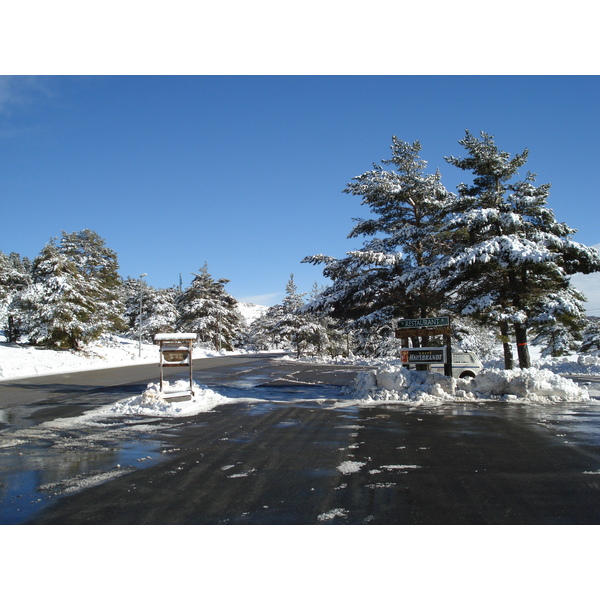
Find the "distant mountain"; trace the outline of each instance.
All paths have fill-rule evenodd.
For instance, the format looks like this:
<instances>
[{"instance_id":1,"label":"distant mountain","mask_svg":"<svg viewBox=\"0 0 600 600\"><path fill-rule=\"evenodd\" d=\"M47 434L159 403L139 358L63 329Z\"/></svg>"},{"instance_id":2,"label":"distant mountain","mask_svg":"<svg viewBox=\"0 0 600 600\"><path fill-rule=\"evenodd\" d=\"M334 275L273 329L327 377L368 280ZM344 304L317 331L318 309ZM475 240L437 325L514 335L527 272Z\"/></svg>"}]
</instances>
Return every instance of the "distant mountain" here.
<instances>
[{"instance_id":1,"label":"distant mountain","mask_svg":"<svg viewBox=\"0 0 600 600\"><path fill-rule=\"evenodd\" d=\"M248 325L264 314L270 307L244 302L238 301L238 308L240 312L246 321Z\"/></svg>"}]
</instances>

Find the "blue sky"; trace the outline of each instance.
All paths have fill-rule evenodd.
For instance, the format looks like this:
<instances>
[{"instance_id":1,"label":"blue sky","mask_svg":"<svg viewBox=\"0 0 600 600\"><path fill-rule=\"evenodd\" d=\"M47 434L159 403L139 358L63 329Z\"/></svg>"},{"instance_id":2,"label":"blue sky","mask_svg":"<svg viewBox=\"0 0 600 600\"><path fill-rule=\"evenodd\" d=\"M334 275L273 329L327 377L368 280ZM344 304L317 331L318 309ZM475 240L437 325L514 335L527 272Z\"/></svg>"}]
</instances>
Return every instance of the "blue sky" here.
<instances>
[{"instance_id":1,"label":"blue sky","mask_svg":"<svg viewBox=\"0 0 600 600\"><path fill-rule=\"evenodd\" d=\"M420 76L251 76L171 76L17 76L0 78L0 199L2 210L0 250L34 258L51 237L86 228L94 229L118 255L122 277L147 273L147 283L160 288L189 282L206 261L213 277L230 279L227 289L236 298L270 305L281 300L292 272L300 292L310 292L314 282L325 284L320 268L300 263L304 256L320 253L341 257L362 242L346 239L356 217L368 216L359 198L341 192L350 180L389 156L392 135L410 142L419 139L429 172L439 168L445 185L452 190L470 176L444 162L444 155L465 155L458 142L466 130L493 134L499 147L513 154L529 148L527 169L538 174L537 183L552 183L549 205L560 220L579 230L574 239L589 246L600 243L597 191L600 187L599 119L600 76ZM600 314L600 297L589 305L593 314Z\"/></svg>"}]
</instances>

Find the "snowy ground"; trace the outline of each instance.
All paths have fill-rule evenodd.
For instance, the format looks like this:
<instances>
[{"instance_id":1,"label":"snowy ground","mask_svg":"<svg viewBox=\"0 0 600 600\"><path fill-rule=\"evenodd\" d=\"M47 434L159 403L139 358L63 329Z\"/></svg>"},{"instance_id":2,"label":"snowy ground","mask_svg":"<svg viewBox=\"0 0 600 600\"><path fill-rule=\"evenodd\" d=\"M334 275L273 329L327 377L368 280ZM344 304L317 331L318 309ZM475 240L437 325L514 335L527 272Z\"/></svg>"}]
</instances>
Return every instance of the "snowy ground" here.
<instances>
[{"instance_id":1,"label":"snowy ground","mask_svg":"<svg viewBox=\"0 0 600 600\"><path fill-rule=\"evenodd\" d=\"M7 344L0 335L0 380L26 377L56 373L62 373L149 363L157 363L159 359L158 346L153 344L142 344L140 356L138 341L114 336L104 336L98 343L90 345L80 352L65 350L52 350L14 344ZM200 358L219 355L218 352L199 349L194 349L194 358Z\"/></svg>"},{"instance_id":2,"label":"snowy ground","mask_svg":"<svg viewBox=\"0 0 600 600\"><path fill-rule=\"evenodd\" d=\"M67 350L58 351L6 343L6 339L0 332L0 380L20 378L47 374L73 372L138 364L157 363L159 359L158 345L142 343L141 348L137 340L110 335L104 336L96 343L90 344L84 351L78 352ZM247 303L240 303L240 311L248 324L264 313L269 307ZM194 359L221 355L225 353L196 348L193 353Z\"/></svg>"}]
</instances>

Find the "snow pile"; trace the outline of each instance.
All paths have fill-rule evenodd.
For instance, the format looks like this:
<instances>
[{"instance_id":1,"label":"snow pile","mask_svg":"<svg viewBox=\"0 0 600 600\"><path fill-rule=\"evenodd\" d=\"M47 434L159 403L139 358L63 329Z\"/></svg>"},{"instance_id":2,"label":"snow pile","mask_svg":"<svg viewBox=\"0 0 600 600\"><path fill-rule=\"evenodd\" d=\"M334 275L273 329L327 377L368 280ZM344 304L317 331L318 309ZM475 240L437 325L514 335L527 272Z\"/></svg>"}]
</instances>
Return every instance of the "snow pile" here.
<instances>
[{"instance_id":1,"label":"snow pile","mask_svg":"<svg viewBox=\"0 0 600 600\"><path fill-rule=\"evenodd\" d=\"M319 514L317 518L321 522L330 520L334 519L338 517L345 519L348 517L349 513L348 509L340 508L336 508L331 510L324 513Z\"/></svg>"},{"instance_id":2,"label":"snow pile","mask_svg":"<svg viewBox=\"0 0 600 600\"><path fill-rule=\"evenodd\" d=\"M155 416L162 417L176 417L189 416L209 411L220 405L240 401L225 397L211 389L194 381L192 387L193 395L190 399L180 400L164 398L160 391L158 383L150 383L142 394L117 403L110 408L110 412L114 414ZM189 380L179 380L171 384L164 382L163 393L170 393L189 390Z\"/></svg>"},{"instance_id":3,"label":"snow pile","mask_svg":"<svg viewBox=\"0 0 600 600\"><path fill-rule=\"evenodd\" d=\"M386 366L379 369L359 373L352 387L352 392L365 401L388 402L407 402L411 403L449 401L454 400L457 392L455 379L446 377L437 373L422 371L410 371L402 367ZM465 396L465 392L459 395L462 400Z\"/></svg>"},{"instance_id":4,"label":"snow pile","mask_svg":"<svg viewBox=\"0 0 600 600\"><path fill-rule=\"evenodd\" d=\"M568 401L577 402L590 400L588 392L579 387L574 381L565 378L547 369L532 368L525 369L503 370L495 370L491 369L483 372L477 377L469 382L473 393L478 397L500 396L508 400L522 398L528 400L541 402L546 401Z\"/></svg>"},{"instance_id":5,"label":"snow pile","mask_svg":"<svg viewBox=\"0 0 600 600\"><path fill-rule=\"evenodd\" d=\"M471 379L454 379L435 372L408 370L404 368L388 366L380 369L359 373L351 389L363 402L437 403L441 402L495 400L537 402L554 402L558 401L581 402L590 401L589 394L575 383L546 369L533 368L508 370L490 369L482 372L478 377Z\"/></svg>"},{"instance_id":6,"label":"snow pile","mask_svg":"<svg viewBox=\"0 0 600 600\"><path fill-rule=\"evenodd\" d=\"M341 473L345 475L357 472L366 464L365 462L351 461L343 461L337 468Z\"/></svg>"},{"instance_id":7,"label":"snow pile","mask_svg":"<svg viewBox=\"0 0 600 600\"><path fill-rule=\"evenodd\" d=\"M554 373L574 375L598 375L600 371L600 356L588 354L573 354L562 357L545 357L533 362L535 366L553 371Z\"/></svg>"}]
</instances>

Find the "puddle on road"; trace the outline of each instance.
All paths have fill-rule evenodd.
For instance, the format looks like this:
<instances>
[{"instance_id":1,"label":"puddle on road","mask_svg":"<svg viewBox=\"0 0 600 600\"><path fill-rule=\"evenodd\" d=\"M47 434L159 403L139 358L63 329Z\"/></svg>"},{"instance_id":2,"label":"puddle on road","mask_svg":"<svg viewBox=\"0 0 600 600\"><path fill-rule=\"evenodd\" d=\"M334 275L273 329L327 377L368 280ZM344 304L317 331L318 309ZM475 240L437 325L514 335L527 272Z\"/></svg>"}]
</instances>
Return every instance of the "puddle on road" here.
<instances>
[{"instance_id":1,"label":"puddle on road","mask_svg":"<svg viewBox=\"0 0 600 600\"><path fill-rule=\"evenodd\" d=\"M43 432L39 431L39 439L22 440L18 445L0 449L0 524L20 524L28 521L41 511L51 505L63 496L80 491L153 464L162 459L160 442L152 439L113 439L108 432L104 432L104 443L99 446L97 431L93 434L97 442L70 445L70 435L43 441ZM90 446L86 451L82 445Z\"/></svg>"},{"instance_id":2,"label":"puddle on road","mask_svg":"<svg viewBox=\"0 0 600 600\"><path fill-rule=\"evenodd\" d=\"M302 424L300 421L296 420L287 420L289 421L284 421L274 424L273 427L278 428L284 428L296 426Z\"/></svg>"},{"instance_id":3,"label":"puddle on road","mask_svg":"<svg viewBox=\"0 0 600 600\"><path fill-rule=\"evenodd\" d=\"M63 496L97 485L130 472L150 466L163 458L161 442L154 439L157 432L163 440L174 423L168 419L135 415L107 416L107 412L85 411L77 416L35 422L31 416L35 407L19 407L0 413L0 487L0 524L11 524L25 523ZM263 413L290 404L310 408L335 401L339 396L339 388L327 386L260 386L263 379L246 373L244 382L232 388L231 381L226 385L213 388L227 398L238 398L250 415ZM237 436L229 441L243 444L251 441L252 436ZM299 424L294 421L285 421L280 427L289 427Z\"/></svg>"},{"instance_id":4,"label":"puddle on road","mask_svg":"<svg viewBox=\"0 0 600 600\"><path fill-rule=\"evenodd\" d=\"M260 386L265 383L266 383L270 380L263 375L247 375L242 378L238 379L233 379L229 381L225 384L221 384L221 386L214 386L216 387L220 387L236 389L243 390L249 390Z\"/></svg>"},{"instance_id":5,"label":"puddle on road","mask_svg":"<svg viewBox=\"0 0 600 600\"><path fill-rule=\"evenodd\" d=\"M250 387L242 387L216 386L212 388L222 396L247 402L243 409L250 415L262 415L284 405L291 405L295 407L312 409L321 406L334 406L343 395L339 387L331 386L323 386L319 385L301 386L295 385L274 385Z\"/></svg>"}]
</instances>

